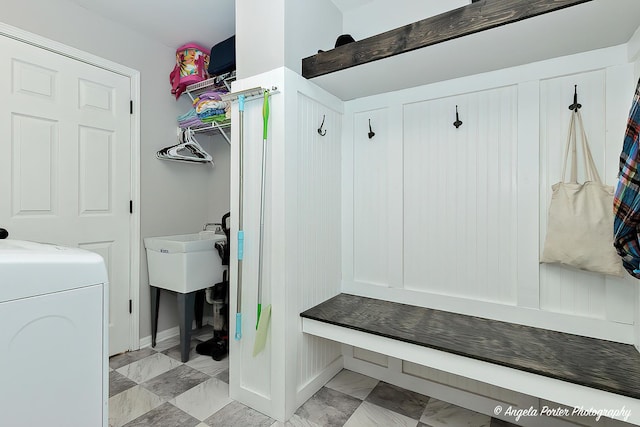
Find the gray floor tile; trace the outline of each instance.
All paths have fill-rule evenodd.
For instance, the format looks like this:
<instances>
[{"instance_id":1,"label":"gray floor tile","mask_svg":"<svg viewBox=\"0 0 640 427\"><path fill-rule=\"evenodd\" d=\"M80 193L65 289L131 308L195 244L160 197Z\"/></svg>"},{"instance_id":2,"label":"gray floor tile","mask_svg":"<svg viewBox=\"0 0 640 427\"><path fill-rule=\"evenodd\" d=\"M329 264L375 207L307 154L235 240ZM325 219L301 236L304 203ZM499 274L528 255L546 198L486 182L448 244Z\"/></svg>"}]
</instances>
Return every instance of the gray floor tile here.
<instances>
[{"instance_id":1,"label":"gray floor tile","mask_svg":"<svg viewBox=\"0 0 640 427\"><path fill-rule=\"evenodd\" d=\"M137 385L134 381L121 374L116 371L109 371L109 398L121 392L133 387Z\"/></svg>"},{"instance_id":2,"label":"gray floor tile","mask_svg":"<svg viewBox=\"0 0 640 427\"><path fill-rule=\"evenodd\" d=\"M326 385L326 387L330 388L360 399L364 400L368 394L372 391L379 382L379 380L370 377L345 369L343 370L333 377Z\"/></svg>"},{"instance_id":3,"label":"gray floor tile","mask_svg":"<svg viewBox=\"0 0 640 427\"><path fill-rule=\"evenodd\" d=\"M186 365L181 365L153 378L141 384L145 388L150 391L166 400L171 399L209 379L209 376Z\"/></svg>"},{"instance_id":4,"label":"gray floor tile","mask_svg":"<svg viewBox=\"0 0 640 427\"><path fill-rule=\"evenodd\" d=\"M109 365L111 369L117 369L127 365L131 363L142 359L156 353L156 351L150 348L145 348L136 351L128 352L114 356L109 359Z\"/></svg>"},{"instance_id":5,"label":"gray floor tile","mask_svg":"<svg viewBox=\"0 0 640 427\"><path fill-rule=\"evenodd\" d=\"M194 427L198 425L200 421L174 406L169 403L165 403L124 425L124 427Z\"/></svg>"},{"instance_id":6,"label":"gray floor tile","mask_svg":"<svg viewBox=\"0 0 640 427\"><path fill-rule=\"evenodd\" d=\"M351 416L362 402L361 400L331 389L323 387L297 410L295 414L302 418L323 426L342 426Z\"/></svg>"},{"instance_id":7,"label":"gray floor tile","mask_svg":"<svg viewBox=\"0 0 640 427\"><path fill-rule=\"evenodd\" d=\"M350 380L343 384L334 379L333 388L324 387L297 410L295 416L286 424L276 422L267 416L228 398L219 407L198 415L198 406L189 409L189 405L174 405L165 401L183 397L202 386L209 380L216 381L228 388L229 372L225 367L217 373L206 373L180 362L180 348L175 340L159 352L148 348L115 356L110 359L109 385L110 407L115 413L118 405L135 406L140 399L129 392L136 388L137 383L116 370L128 369L127 365L137 366L148 358L150 365L158 356L176 365L156 376L147 375L148 380L141 379L140 390L158 401L154 404L147 404L145 409L138 411L120 424L137 417L127 423L125 427L205 427L228 426L267 427L279 425L302 426L342 427L360 408L364 394L354 397L342 392L354 387ZM435 427L423 415L431 398L380 381L366 397L366 402L415 420L418 427ZM497 419L490 419L490 427L517 427L517 425ZM194 347L202 341L192 338L190 359L198 357ZM357 422L355 417L350 423ZM436 404L438 399L431 399Z\"/></svg>"},{"instance_id":8,"label":"gray floor tile","mask_svg":"<svg viewBox=\"0 0 640 427\"><path fill-rule=\"evenodd\" d=\"M421 419L419 420L434 427L447 427L452 425L470 427L490 427L491 419L489 415L479 413L435 398L430 398Z\"/></svg>"},{"instance_id":9,"label":"gray floor tile","mask_svg":"<svg viewBox=\"0 0 640 427\"><path fill-rule=\"evenodd\" d=\"M230 370L226 369L225 370L215 376L215 378L217 378L226 383L229 384L229 371Z\"/></svg>"},{"instance_id":10,"label":"gray floor tile","mask_svg":"<svg viewBox=\"0 0 640 427\"><path fill-rule=\"evenodd\" d=\"M181 348L180 344L179 344L172 347L161 352L161 353L166 355L176 360L181 361ZM199 356L195 349L196 347L201 341L192 338L190 345L189 360L193 360L195 358Z\"/></svg>"},{"instance_id":11,"label":"gray floor tile","mask_svg":"<svg viewBox=\"0 0 640 427\"><path fill-rule=\"evenodd\" d=\"M212 427L228 427L232 426L253 427L270 427L276 421L261 413L238 402L231 402L212 416L203 422Z\"/></svg>"},{"instance_id":12,"label":"gray floor tile","mask_svg":"<svg viewBox=\"0 0 640 427\"><path fill-rule=\"evenodd\" d=\"M390 410L419 421L423 413L430 398L424 395L407 390L401 388L381 381L369 394L365 400Z\"/></svg>"}]
</instances>

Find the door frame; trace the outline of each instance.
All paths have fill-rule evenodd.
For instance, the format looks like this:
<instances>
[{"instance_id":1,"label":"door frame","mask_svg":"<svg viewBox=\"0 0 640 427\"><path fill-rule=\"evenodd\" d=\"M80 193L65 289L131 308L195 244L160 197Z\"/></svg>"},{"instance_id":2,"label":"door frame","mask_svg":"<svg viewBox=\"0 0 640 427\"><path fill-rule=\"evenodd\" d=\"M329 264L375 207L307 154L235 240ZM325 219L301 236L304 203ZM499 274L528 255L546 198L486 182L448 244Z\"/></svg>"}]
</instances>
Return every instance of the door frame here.
<instances>
[{"instance_id":1,"label":"door frame","mask_svg":"<svg viewBox=\"0 0 640 427\"><path fill-rule=\"evenodd\" d=\"M0 22L0 35L44 49L124 76L130 79L131 100L133 101L133 110L130 119L131 165L131 198L134 207L133 212L130 216L130 226L129 245L130 249L129 280L129 297L133 308L129 321L129 350L137 350L140 346L139 318L140 270L140 72L136 70L100 57L41 36Z\"/></svg>"}]
</instances>

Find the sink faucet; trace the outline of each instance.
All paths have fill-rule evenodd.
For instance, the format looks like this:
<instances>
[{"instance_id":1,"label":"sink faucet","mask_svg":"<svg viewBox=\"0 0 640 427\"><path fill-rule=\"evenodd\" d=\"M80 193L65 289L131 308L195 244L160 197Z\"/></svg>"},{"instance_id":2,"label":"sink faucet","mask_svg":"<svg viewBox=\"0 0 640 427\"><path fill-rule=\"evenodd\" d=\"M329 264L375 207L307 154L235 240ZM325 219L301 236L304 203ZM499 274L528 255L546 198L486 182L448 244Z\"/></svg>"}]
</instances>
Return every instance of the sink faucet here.
<instances>
[{"instance_id":1,"label":"sink faucet","mask_svg":"<svg viewBox=\"0 0 640 427\"><path fill-rule=\"evenodd\" d=\"M206 231L209 226L215 226L215 233L222 233L222 224L220 223L206 223L203 227L203 231Z\"/></svg>"}]
</instances>

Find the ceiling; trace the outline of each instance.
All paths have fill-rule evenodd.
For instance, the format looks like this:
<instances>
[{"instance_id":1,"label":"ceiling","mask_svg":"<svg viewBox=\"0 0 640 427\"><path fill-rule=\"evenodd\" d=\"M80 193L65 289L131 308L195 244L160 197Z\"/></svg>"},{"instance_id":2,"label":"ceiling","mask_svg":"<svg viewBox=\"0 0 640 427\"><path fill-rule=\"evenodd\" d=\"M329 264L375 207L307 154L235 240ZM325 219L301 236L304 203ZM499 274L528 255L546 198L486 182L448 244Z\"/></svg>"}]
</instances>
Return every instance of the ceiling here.
<instances>
[{"instance_id":1,"label":"ceiling","mask_svg":"<svg viewBox=\"0 0 640 427\"><path fill-rule=\"evenodd\" d=\"M235 0L191 0L187 1L165 0L70 0L82 7L144 35L154 39L171 48L176 48L187 42L195 42L200 44L204 47L210 47L217 43L226 39L235 33Z\"/></svg>"},{"instance_id":2,"label":"ceiling","mask_svg":"<svg viewBox=\"0 0 640 427\"><path fill-rule=\"evenodd\" d=\"M587 3L439 44L401 55L315 78L311 80L345 100L453 78L601 48L626 43L638 27L640 12L640 0L594 0ZM169 47L176 48L187 42L196 42L204 46L211 46L235 34L235 0L191 0L187 2L172 0L70 0L82 7L156 40ZM343 12L370 3L374 0L331 0ZM423 63L426 67L415 67Z\"/></svg>"},{"instance_id":3,"label":"ceiling","mask_svg":"<svg viewBox=\"0 0 640 427\"><path fill-rule=\"evenodd\" d=\"M235 0L190 0L186 2L179 2L175 0L70 0L88 10L118 23L146 36L152 38L169 47L176 48L187 42L195 42L207 47L226 39L235 33ZM343 12L372 2L374 0L331 0L339 10Z\"/></svg>"}]
</instances>

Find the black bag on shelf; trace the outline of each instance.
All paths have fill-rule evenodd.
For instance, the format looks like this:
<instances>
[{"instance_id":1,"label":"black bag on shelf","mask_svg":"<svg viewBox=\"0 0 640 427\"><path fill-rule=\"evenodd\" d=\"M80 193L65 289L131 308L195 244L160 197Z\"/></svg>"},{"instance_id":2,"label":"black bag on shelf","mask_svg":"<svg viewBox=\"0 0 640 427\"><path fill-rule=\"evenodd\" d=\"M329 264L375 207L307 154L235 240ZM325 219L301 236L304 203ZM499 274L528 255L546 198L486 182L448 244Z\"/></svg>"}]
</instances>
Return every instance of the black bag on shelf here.
<instances>
[{"instance_id":1,"label":"black bag on shelf","mask_svg":"<svg viewBox=\"0 0 640 427\"><path fill-rule=\"evenodd\" d=\"M210 76L215 76L235 70L236 66L235 41L235 35L213 46L211 52L208 68L208 72Z\"/></svg>"}]
</instances>

